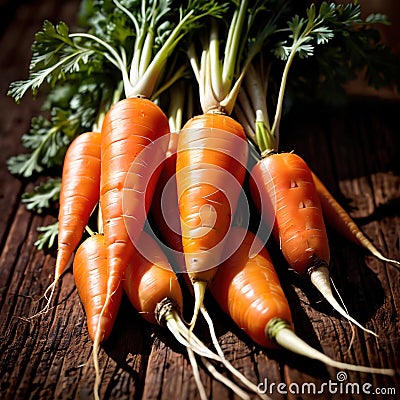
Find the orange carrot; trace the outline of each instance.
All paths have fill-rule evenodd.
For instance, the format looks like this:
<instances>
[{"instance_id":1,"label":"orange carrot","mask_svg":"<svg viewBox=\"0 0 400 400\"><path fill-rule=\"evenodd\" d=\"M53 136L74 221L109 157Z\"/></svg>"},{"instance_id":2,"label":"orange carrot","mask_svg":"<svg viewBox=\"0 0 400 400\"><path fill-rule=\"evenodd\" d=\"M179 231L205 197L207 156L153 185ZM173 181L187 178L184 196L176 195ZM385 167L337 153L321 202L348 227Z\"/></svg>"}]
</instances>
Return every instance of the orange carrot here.
<instances>
[{"instance_id":1,"label":"orange carrot","mask_svg":"<svg viewBox=\"0 0 400 400\"><path fill-rule=\"evenodd\" d=\"M213 296L224 311L233 318L236 324L259 345L271 348L277 347L277 343L266 335L265 328L270 320L278 317L291 323L292 319L290 308L283 290L280 285L278 276L273 265L269 254L262 244L256 242L261 242L251 231L244 232L245 237L237 251L221 265L210 288ZM243 232L244 228L234 227L229 234L230 240ZM259 253L252 254L251 245L258 245Z\"/></svg>"},{"instance_id":2,"label":"orange carrot","mask_svg":"<svg viewBox=\"0 0 400 400\"><path fill-rule=\"evenodd\" d=\"M289 264L295 271L302 275L309 273L312 269L322 265L328 266L330 259L330 250L319 198L314 186L310 170L304 161L297 155L293 153L281 153L268 155L254 167L251 174L252 178L250 187L254 198L258 197L258 190L260 191L261 203L266 204L270 203L273 207L272 211L275 215L273 234ZM256 202L259 209L260 203Z\"/></svg>"},{"instance_id":3,"label":"orange carrot","mask_svg":"<svg viewBox=\"0 0 400 400\"><path fill-rule=\"evenodd\" d=\"M71 259L72 255L81 239L84 229L88 222L90 216L99 199L100 175L100 162L101 134L96 132L89 132L78 136L71 144L65 157L62 178L62 182L60 194L59 229L58 236L58 251L56 265L56 276L60 276L64 272L67 265Z\"/></svg>"},{"instance_id":4,"label":"orange carrot","mask_svg":"<svg viewBox=\"0 0 400 400\"><path fill-rule=\"evenodd\" d=\"M220 362L226 367L245 385L250 389L258 393L257 386L251 382L234 368L227 360L214 353L199 340L194 333L189 331L179 315L183 305L182 293L177 278L166 256L157 243L149 234L143 232L138 242L138 248L146 248L146 253L151 257L146 257L138 252L131 258L124 275L123 286L129 300L142 317L151 323L157 323L167 327L177 340L187 348L192 365L195 373L196 365L190 355L191 350L201 356L204 364L212 375L233 390L244 400L250 397L232 382L223 377L206 359Z\"/></svg>"},{"instance_id":5,"label":"orange carrot","mask_svg":"<svg viewBox=\"0 0 400 400\"><path fill-rule=\"evenodd\" d=\"M51 299L58 281L67 268L74 252L82 238L82 234L93 210L99 200L100 176L100 168L101 134L96 132L88 132L78 136L70 145L65 156L62 175L59 205L58 228L58 247L54 280L45 293L51 290L49 297L48 295L46 305L38 315L45 312L49 309Z\"/></svg>"},{"instance_id":6,"label":"orange carrot","mask_svg":"<svg viewBox=\"0 0 400 400\"><path fill-rule=\"evenodd\" d=\"M230 243L236 241L235 237L242 237L245 233L245 238L236 252L220 266L213 282L210 287L211 292L219 305L250 338L260 345L269 348L282 347L299 354L322 362L337 368L374 373L380 373L394 376L394 371L390 369L373 368L343 363L332 359L308 345L294 333L290 308L269 255L263 244L253 233L240 227L236 227L231 230L229 238ZM253 249L261 249L255 253Z\"/></svg>"},{"instance_id":7,"label":"orange carrot","mask_svg":"<svg viewBox=\"0 0 400 400\"><path fill-rule=\"evenodd\" d=\"M73 267L74 278L81 301L84 307L88 325L89 335L93 342L93 359L96 372L95 389L95 398L98 398L98 391L100 380L98 357L99 346L108 338L112 330L119 308L122 296L122 286L117 287L114 293L112 302L107 302L107 288L109 275L106 245L103 234L96 234L86 239L79 247L74 258Z\"/></svg>"},{"instance_id":8,"label":"orange carrot","mask_svg":"<svg viewBox=\"0 0 400 400\"><path fill-rule=\"evenodd\" d=\"M100 315L105 298L107 286L107 278L108 272L105 240L103 234L96 234L86 239L79 247L74 258L73 267L74 278L80 298L84 306L88 325L89 335L94 342L97 335L101 343L105 341L111 333L114 320L118 311L121 295L121 288L119 288L114 300L107 311ZM100 333L97 332L100 328Z\"/></svg>"},{"instance_id":9,"label":"orange carrot","mask_svg":"<svg viewBox=\"0 0 400 400\"><path fill-rule=\"evenodd\" d=\"M193 118L187 122L179 135L176 170L179 210L181 222L182 240L185 257L186 268L193 286L195 297L195 309L192 321L193 326L198 312L202 304L205 290L215 274L223 253L226 236L230 227L246 172L247 152L247 145L243 128L229 116L218 113L207 113Z\"/></svg>"},{"instance_id":10,"label":"orange carrot","mask_svg":"<svg viewBox=\"0 0 400 400\"><path fill-rule=\"evenodd\" d=\"M157 105L149 100L141 98L129 98L120 101L113 106L106 115L102 127L101 162L100 202L108 264L108 272L107 298L104 306L106 310L120 284L126 267L132 254L132 242L137 242L142 232L160 170L159 166L164 158L167 144L164 139L161 144L157 139L169 132L168 121L165 115Z\"/></svg>"},{"instance_id":11,"label":"orange carrot","mask_svg":"<svg viewBox=\"0 0 400 400\"><path fill-rule=\"evenodd\" d=\"M234 107L247 67L252 59L261 49L262 38L268 34L273 18L263 28L258 41L249 40L248 36L252 30L254 20L247 17L255 11L254 5L247 1L234 2L228 31L224 31L225 41L220 40L221 30L215 19L210 19L210 24L204 32L200 42L201 53L197 54L194 43L188 48L188 54L194 75L198 83L200 104L203 114L194 117L187 122L179 134L177 160L177 185L183 247L185 258L186 268L193 286L195 300L193 316L190 324L193 329L200 309L204 310L203 301L205 290L215 274L224 250L225 239L235 213L240 192L245 177L248 154L248 147L243 127L230 116ZM248 41L252 43L248 52L243 53L244 44Z\"/></svg>"},{"instance_id":12,"label":"orange carrot","mask_svg":"<svg viewBox=\"0 0 400 400\"><path fill-rule=\"evenodd\" d=\"M246 128L246 134L259 150L261 158L257 157L257 161L251 172L250 188L253 199L267 227L272 227L273 235L290 267L300 274L308 277L334 309L347 319L368 332L375 335L372 331L366 329L346 312L333 295L329 277L330 250L320 201L310 168L301 157L292 153L278 153L279 143L279 132L285 88L289 69L296 52L293 48L285 66L278 95L275 115L272 126L269 120L266 95L268 78L270 67L264 72L264 59L260 59L259 63L250 66L239 97L237 114L240 121Z\"/></svg>"},{"instance_id":13,"label":"orange carrot","mask_svg":"<svg viewBox=\"0 0 400 400\"><path fill-rule=\"evenodd\" d=\"M150 259L137 252L130 259L124 275L123 286L124 290L133 306L140 314L145 319L149 322L154 324L158 323L156 312L159 304L168 299L174 304L174 308L179 314L183 306L183 298L180 286L177 277L171 267L167 258L153 238L145 232L142 232L138 246L139 248L143 246L148 250L147 253L152 258Z\"/></svg>"},{"instance_id":14,"label":"orange carrot","mask_svg":"<svg viewBox=\"0 0 400 400\"><path fill-rule=\"evenodd\" d=\"M141 233L160 171L159 166L164 158L166 149L169 130L168 121L164 113L156 104L149 100L141 98L128 98L116 103L106 115L102 129L101 160L102 170L100 186L100 200L103 222L103 227L109 253L109 262L114 263L124 256L123 245L132 239L137 240ZM156 141L165 134L165 140Z\"/></svg>"},{"instance_id":15,"label":"orange carrot","mask_svg":"<svg viewBox=\"0 0 400 400\"><path fill-rule=\"evenodd\" d=\"M319 198L310 169L303 159L294 153L269 154L254 166L251 173L250 188L253 198L260 200L255 202L258 208L269 206L275 217L273 229L273 235L289 265L300 275L308 276L327 301L343 316L361 328L375 335L373 332L364 328L342 308L333 295L330 285L329 278L330 249ZM269 222L270 216L264 209L262 213Z\"/></svg>"},{"instance_id":16,"label":"orange carrot","mask_svg":"<svg viewBox=\"0 0 400 400\"><path fill-rule=\"evenodd\" d=\"M390 259L384 256L364 234L357 225L348 213L337 201L318 177L313 172L312 174L319 197L325 219L329 225L330 225L340 234L350 241L363 247L376 257L382 261L389 262L399 267L400 262L396 260Z\"/></svg>"}]
</instances>

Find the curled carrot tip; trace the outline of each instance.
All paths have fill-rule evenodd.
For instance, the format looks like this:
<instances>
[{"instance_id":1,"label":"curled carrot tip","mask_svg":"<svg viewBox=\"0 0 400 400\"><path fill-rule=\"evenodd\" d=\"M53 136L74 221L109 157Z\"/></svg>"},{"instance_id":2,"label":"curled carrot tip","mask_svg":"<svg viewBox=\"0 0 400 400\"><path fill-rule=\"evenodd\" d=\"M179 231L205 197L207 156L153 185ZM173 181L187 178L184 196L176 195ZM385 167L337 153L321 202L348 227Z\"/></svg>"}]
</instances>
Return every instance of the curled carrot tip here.
<instances>
[{"instance_id":1,"label":"curled carrot tip","mask_svg":"<svg viewBox=\"0 0 400 400\"><path fill-rule=\"evenodd\" d=\"M346 312L343 308L337 301L333 295L330 284L329 277L329 272L327 266L323 265L312 269L309 273L310 280L323 296L336 311L345 318L349 321L353 323L366 332L378 337L376 333L368 329L363 326Z\"/></svg>"}]
</instances>

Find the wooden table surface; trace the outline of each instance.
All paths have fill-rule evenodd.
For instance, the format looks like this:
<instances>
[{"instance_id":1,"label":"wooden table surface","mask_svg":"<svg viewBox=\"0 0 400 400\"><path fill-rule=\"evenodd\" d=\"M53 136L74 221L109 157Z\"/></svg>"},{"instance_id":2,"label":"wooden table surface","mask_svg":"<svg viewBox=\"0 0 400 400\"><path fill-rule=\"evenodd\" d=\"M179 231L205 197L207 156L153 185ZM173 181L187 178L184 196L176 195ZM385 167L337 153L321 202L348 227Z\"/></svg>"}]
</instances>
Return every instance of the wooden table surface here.
<instances>
[{"instance_id":1,"label":"wooden table surface","mask_svg":"<svg viewBox=\"0 0 400 400\"><path fill-rule=\"evenodd\" d=\"M43 300L38 299L53 277L54 253L39 251L34 246L38 227L53 222L55 217L47 215L34 215L21 204L21 195L33 183L21 181L8 173L5 163L9 157L22 151L21 135L28 130L31 117L40 110L40 100L32 101L28 96L18 106L5 94L10 81L26 78L33 34L41 28L42 21L47 18L55 23L62 19L73 26L78 1L33 1L1 3L2 20L7 22L0 38L1 97L0 139L0 399L91 399L94 379L90 340L83 311L70 270L66 273L56 291L56 305L48 314L30 322L23 319L43 307ZM282 383L286 385L272 391L273 399L341 398L346 399L398 398L400 391L399 379L400 363L399 315L400 301L400 270L374 258L329 230L332 257L331 266L332 277L350 313L379 335L378 339L356 328L354 340L350 347L351 326L328 306L308 283L287 271L285 263L278 257L277 266L292 309L297 335L335 359L351 363L397 369L395 377L348 372L344 383L358 384L360 394L347 393L338 385L340 381L339 371L284 351L269 351L256 346L207 297L207 304L215 321L218 337L228 359L255 383ZM326 112L308 108L285 117L282 125L283 148L302 155L354 218L371 240L389 257L400 259L400 135L397 119L400 109L398 101L370 98L353 100L343 109ZM150 325L142 319L124 299L114 332L100 352L102 374L101 397L105 399L200 399L186 353L164 328ZM211 400L237 398L202 368L201 375ZM302 383L313 384L322 392L311 396ZM204 323L200 321L196 331L209 344ZM381 396L362 392L362 385L372 392L387 393ZM300 394L294 393L298 386Z\"/></svg>"}]
</instances>

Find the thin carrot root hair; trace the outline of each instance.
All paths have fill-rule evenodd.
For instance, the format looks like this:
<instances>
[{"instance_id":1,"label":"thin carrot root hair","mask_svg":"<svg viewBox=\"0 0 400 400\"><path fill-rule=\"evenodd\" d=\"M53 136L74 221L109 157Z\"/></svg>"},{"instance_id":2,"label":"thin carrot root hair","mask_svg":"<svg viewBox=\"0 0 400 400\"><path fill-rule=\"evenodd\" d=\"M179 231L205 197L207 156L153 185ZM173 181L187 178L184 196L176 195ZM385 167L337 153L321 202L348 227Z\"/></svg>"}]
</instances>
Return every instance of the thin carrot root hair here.
<instances>
[{"instance_id":1,"label":"thin carrot root hair","mask_svg":"<svg viewBox=\"0 0 400 400\"><path fill-rule=\"evenodd\" d=\"M95 400L100 400L99 390L101 383L100 366L99 361L99 357L100 347L102 342L104 338L102 335L102 330L100 329L101 325L101 321L109 299L107 299L100 313L97 325L95 336L93 342L92 350L93 358L93 363L95 370L95 375L94 390L93 388Z\"/></svg>"},{"instance_id":2,"label":"thin carrot root hair","mask_svg":"<svg viewBox=\"0 0 400 400\"><path fill-rule=\"evenodd\" d=\"M27 320L30 321L43 315L47 314L51 309L55 307L56 306L51 306L52 299L53 299L56 287L59 281L60 281L61 275L57 274L56 275L53 280L48 286L44 292L40 297L38 301L39 301L44 298L46 302L42 309L36 313L28 317Z\"/></svg>"},{"instance_id":3,"label":"thin carrot root hair","mask_svg":"<svg viewBox=\"0 0 400 400\"><path fill-rule=\"evenodd\" d=\"M346 311L339 303L334 296L331 289L330 282L330 278L328 268L325 264L312 269L308 272L310 280L322 295L336 311L350 322L354 324L366 332L375 336L378 337L376 333L368 329L362 325L356 320L352 317Z\"/></svg>"},{"instance_id":4,"label":"thin carrot root hair","mask_svg":"<svg viewBox=\"0 0 400 400\"><path fill-rule=\"evenodd\" d=\"M352 323L350 321L351 336L349 345L347 351L347 353L349 353L351 349L355 339L355 329ZM349 314L347 309L338 290L335 285L331 277L330 280L331 284L335 291L335 292L339 298L343 308L347 314Z\"/></svg>"},{"instance_id":5,"label":"thin carrot root hair","mask_svg":"<svg viewBox=\"0 0 400 400\"><path fill-rule=\"evenodd\" d=\"M246 387L260 396L263 400L269 400L270 398L264 395L258 390L257 386L237 370L233 366L225 357L217 341L211 318L205 308L201 306L201 310L206 319L210 327L210 331L213 338L213 343L219 354L214 353L183 323L182 319L177 312L173 303L170 299L165 299L157 305L156 316L157 320L161 325L165 324L170 332L171 332L178 342L185 346L186 348L200 356L204 365L215 379L219 380L232 390L240 397L244 399L249 399L249 395L236 385L218 372L215 368L208 360L212 360L220 363Z\"/></svg>"},{"instance_id":6,"label":"thin carrot root hair","mask_svg":"<svg viewBox=\"0 0 400 400\"><path fill-rule=\"evenodd\" d=\"M95 379L93 391L94 391L94 396L95 400L99 400L100 398L99 394L99 390L101 382L100 370L99 359L99 355L101 340L101 330L97 328L95 338L92 348L93 356L93 362L95 370ZM99 322L101 317L100 315Z\"/></svg>"},{"instance_id":7,"label":"thin carrot root hair","mask_svg":"<svg viewBox=\"0 0 400 400\"><path fill-rule=\"evenodd\" d=\"M93 362L95 370L94 394L95 400L100 400L99 390L101 383L100 366L99 361L99 357L100 347L104 339L104 333L101 327L101 321L110 301L111 301L114 293L107 298L101 311L99 315L96 332L94 337L92 349L93 355Z\"/></svg>"},{"instance_id":8,"label":"thin carrot root hair","mask_svg":"<svg viewBox=\"0 0 400 400\"><path fill-rule=\"evenodd\" d=\"M250 389L256 393L264 400L270 399L268 396L264 395L259 391L257 386L246 377L233 367L231 363L226 359L222 349L219 344L211 317L204 306L201 309L202 314L208 325L212 341L214 346L224 365L232 374L238 378L240 382L247 386Z\"/></svg>"},{"instance_id":9,"label":"thin carrot root hair","mask_svg":"<svg viewBox=\"0 0 400 400\"><path fill-rule=\"evenodd\" d=\"M213 377L218 380L229 388L241 398L244 400L251 400L250 395L245 392L238 386L231 381L226 377L219 372L217 370L206 358L202 357L202 361L205 366Z\"/></svg>"},{"instance_id":10,"label":"thin carrot root hair","mask_svg":"<svg viewBox=\"0 0 400 400\"><path fill-rule=\"evenodd\" d=\"M390 376L394 376L395 372L393 369L385 368L377 368L350 364L334 360L328 356L309 345L295 334L291 328L290 324L286 321L279 318L275 318L270 321L265 329L266 335L277 343L282 347L297 354L313 359L317 360L329 366L340 369L345 369L353 371L376 374L381 374Z\"/></svg>"},{"instance_id":11,"label":"thin carrot root hair","mask_svg":"<svg viewBox=\"0 0 400 400\"><path fill-rule=\"evenodd\" d=\"M387 262L399 268L400 268L400 261L393 259L388 258L383 255L367 237L360 231L359 230L356 234L357 238L363 247L364 247L371 252L374 256L382 261Z\"/></svg>"},{"instance_id":12,"label":"thin carrot root hair","mask_svg":"<svg viewBox=\"0 0 400 400\"><path fill-rule=\"evenodd\" d=\"M203 384L200 377L198 364L193 351L190 347L186 347L186 348L188 355L189 360L192 368L194 379L200 395L201 400L206 400L209 398L208 397Z\"/></svg>"},{"instance_id":13,"label":"thin carrot root hair","mask_svg":"<svg viewBox=\"0 0 400 400\"><path fill-rule=\"evenodd\" d=\"M44 298L46 299L46 302L44 306L41 310L34 314L28 317L27 320L30 321L34 319L39 317L39 316L47 314L50 310L51 309L50 305L53 297L54 296L55 288L58 282L58 278L55 278L52 283L48 286L42 296L41 296L39 300L40 300ZM48 295L49 290L50 294Z\"/></svg>"},{"instance_id":14,"label":"thin carrot root hair","mask_svg":"<svg viewBox=\"0 0 400 400\"><path fill-rule=\"evenodd\" d=\"M190 351L199 355L204 365L212 376L214 378L218 380L239 396L241 398L245 400L250 400L249 395L243 391L240 387L217 371L215 367L207 360L210 359L223 363L223 360L217 355L212 352L191 332L182 324L177 321L176 318L180 319L177 315L167 321L166 324L169 330L179 342L185 346L188 352ZM198 364L192 364L192 367L196 368Z\"/></svg>"}]
</instances>

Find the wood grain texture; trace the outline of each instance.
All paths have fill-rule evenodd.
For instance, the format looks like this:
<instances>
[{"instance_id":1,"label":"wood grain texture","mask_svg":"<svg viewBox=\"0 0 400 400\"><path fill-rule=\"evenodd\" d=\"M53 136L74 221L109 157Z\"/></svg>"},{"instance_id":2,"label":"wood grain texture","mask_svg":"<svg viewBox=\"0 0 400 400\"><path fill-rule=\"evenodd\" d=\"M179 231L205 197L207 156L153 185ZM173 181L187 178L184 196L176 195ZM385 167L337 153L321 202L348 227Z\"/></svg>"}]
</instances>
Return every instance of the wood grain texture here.
<instances>
[{"instance_id":1,"label":"wood grain texture","mask_svg":"<svg viewBox=\"0 0 400 400\"><path fill-rule=\"evenodd\" d=\"M37 235L36 227L54 222L53 216L32 215L21 203L21 195L31 184L10 176L4 163L10 156L21 152L21 136L29 127L30 119L40 109L40 98L35 102L26 97L19 106L5 95L9 82L26 77L33 37L46 17L53 22L64 20L73 26L78 0L59 2L49 0L20 2L18 7L7 8L11 14L0 40L1 96L0 137L0 399L85 399L91 397L94 379L91 345L83 312L70 270L64 275L55 295L55 307L46 315L29 322L24 319L40 310L44 303L40 297L52 279L55 261L53 252L38 252L34 246ZM292 113L282 121L282 149L295 151L304 158L382 252L390 257L400 259L400 138L397 120L399 103L370 98L366 101L354 100L345 109L325 111L307 108ZM350 313L380 336L376 338L357 329L351 344L352 331L350 325L333 311L309 284L286 269L286 264L272 243L271 250L292 309L296 331L300 337L332 357L346 362L400 369L399 311L400 307L400 270L381 262L329 231L332 255L331 270L332 278ZM165 328L149 325L124 299L114 331L101 350L102 383L100 394L103 399L167 400L200 399L185 349L174 341ZM382 395L331 393L327 390L317 395L289 393L290 383L293 390L305 383L319 387L330 380L337 382L337 370L280 350L270 351L257 347L207 298L206 303L215 322L218 338L227 357L236 367L254 382L284 384L288 393L281 393L275 388L272 399L397 399L400 389L398 372L394 378L348 372L346 382L372 385L371 390L395 388L397 394ZM237 398L218 382L213 381L203 366L200 373L211 400ZM195 331L211 346L205 323L200 321Z\"/></svg>"}]
</instances>

